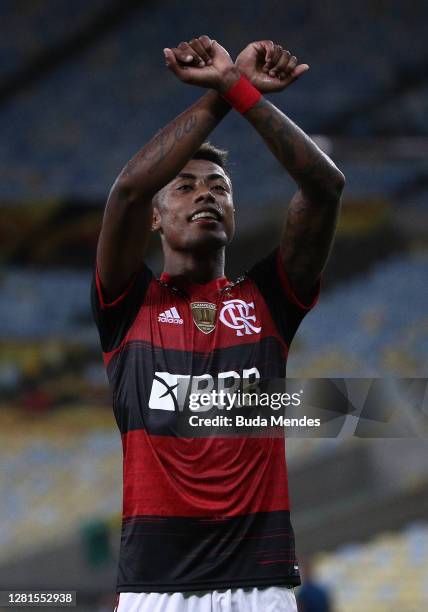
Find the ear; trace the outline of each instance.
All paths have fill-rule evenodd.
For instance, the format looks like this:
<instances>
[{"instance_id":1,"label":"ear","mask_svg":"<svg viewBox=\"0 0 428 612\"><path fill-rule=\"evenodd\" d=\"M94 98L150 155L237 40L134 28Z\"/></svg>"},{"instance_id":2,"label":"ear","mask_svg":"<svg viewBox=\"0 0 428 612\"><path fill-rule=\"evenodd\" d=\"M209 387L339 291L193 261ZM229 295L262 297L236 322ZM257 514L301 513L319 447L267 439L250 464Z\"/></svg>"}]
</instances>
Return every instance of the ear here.
<instances>
[{"instance_id":1,"label":"ear","mask_svg":"<svg viewBox=\"0 0 428 612\"><path fill-rule=\"evenodd\" d=\"M161 216L158 208L155 204L153 207L153 213L152 220L151 231L154 232L159 230L161 226Z\"/></svg>"}]
</instances>

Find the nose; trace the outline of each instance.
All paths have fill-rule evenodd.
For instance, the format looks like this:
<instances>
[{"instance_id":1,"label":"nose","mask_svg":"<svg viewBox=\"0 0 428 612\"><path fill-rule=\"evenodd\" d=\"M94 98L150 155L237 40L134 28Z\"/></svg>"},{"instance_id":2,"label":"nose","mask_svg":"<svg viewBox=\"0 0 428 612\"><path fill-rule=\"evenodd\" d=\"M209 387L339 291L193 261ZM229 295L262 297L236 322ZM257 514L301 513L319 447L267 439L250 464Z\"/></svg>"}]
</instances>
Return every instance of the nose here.
<instances>
[{"instance_id":1,"label":"nose","mask_svg":"<svg viewBox=\"0 0 428 612\"><path fill-rule=\"evenodd\" d=\"M197 192L194 199L195 203L209 202L214 203L216 200L214 195L210 189L205 185L201 185L197 191Z\"/></svg>"}]
</instances>

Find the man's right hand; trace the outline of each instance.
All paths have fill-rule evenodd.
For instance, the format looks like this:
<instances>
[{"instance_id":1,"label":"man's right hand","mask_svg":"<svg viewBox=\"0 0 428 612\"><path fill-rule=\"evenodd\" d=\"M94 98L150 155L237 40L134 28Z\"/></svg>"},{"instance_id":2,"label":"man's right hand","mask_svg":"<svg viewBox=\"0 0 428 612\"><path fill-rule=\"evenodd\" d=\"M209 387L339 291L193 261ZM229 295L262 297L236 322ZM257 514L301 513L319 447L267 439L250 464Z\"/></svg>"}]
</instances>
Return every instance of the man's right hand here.
<instances>
[{"instance_id":1,"label":"man's right hand","mask_svg":"<svg viewBox=\"0 0 428 612\"><path fill-rule=\"evenodd\" d=\"M184 83L215 89L221 93L227 91L239 78L240 74L227 51L216 41L210 39L206 34L187 42L182 42L175 48L169 48L163 49L167 67Z\"/></svg>"}]
</instances>

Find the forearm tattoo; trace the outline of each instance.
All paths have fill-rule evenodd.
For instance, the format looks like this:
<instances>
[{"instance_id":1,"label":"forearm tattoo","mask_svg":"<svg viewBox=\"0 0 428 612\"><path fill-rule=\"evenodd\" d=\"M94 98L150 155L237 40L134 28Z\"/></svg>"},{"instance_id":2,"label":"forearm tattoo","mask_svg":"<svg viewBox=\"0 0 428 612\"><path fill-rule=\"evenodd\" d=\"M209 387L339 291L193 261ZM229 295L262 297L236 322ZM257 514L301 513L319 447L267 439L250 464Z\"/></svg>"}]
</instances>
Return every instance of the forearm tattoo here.
<instances>
[{"instance_id":1,"label":"forearm tattoo","mask_svg":"<svg viewBox=\"0 0 428 612\"><path fill-rule=\"evenodd\" d=\"M341 173L329 157L292 121L278 109L263 98L259 103L248 112L246 116L264 139L273 153L301 188L311 190L315 189L319 192L329 191L341 180Z\"/></svg>"}]
</instances>

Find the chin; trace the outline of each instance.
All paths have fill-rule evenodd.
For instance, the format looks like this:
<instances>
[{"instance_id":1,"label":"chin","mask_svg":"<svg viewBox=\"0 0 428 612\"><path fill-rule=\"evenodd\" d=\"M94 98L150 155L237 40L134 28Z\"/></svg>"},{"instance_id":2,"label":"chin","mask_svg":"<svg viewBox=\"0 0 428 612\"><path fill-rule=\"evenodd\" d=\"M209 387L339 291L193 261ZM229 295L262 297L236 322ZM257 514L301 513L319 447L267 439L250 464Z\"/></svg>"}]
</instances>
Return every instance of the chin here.
<instances>
[{"instance_id":1,"label":"chin","mask_svg":"<svg viewBox=\"0 0 428 612\"><path fill-rule=\"evenodd\" d=\"M227 237L223 234L208 233L205 235L188 241L186 245L186 250L193 250L202 253L211 252L216 251L226 246L228 242Z\"/></svg>"}]
</instances>

